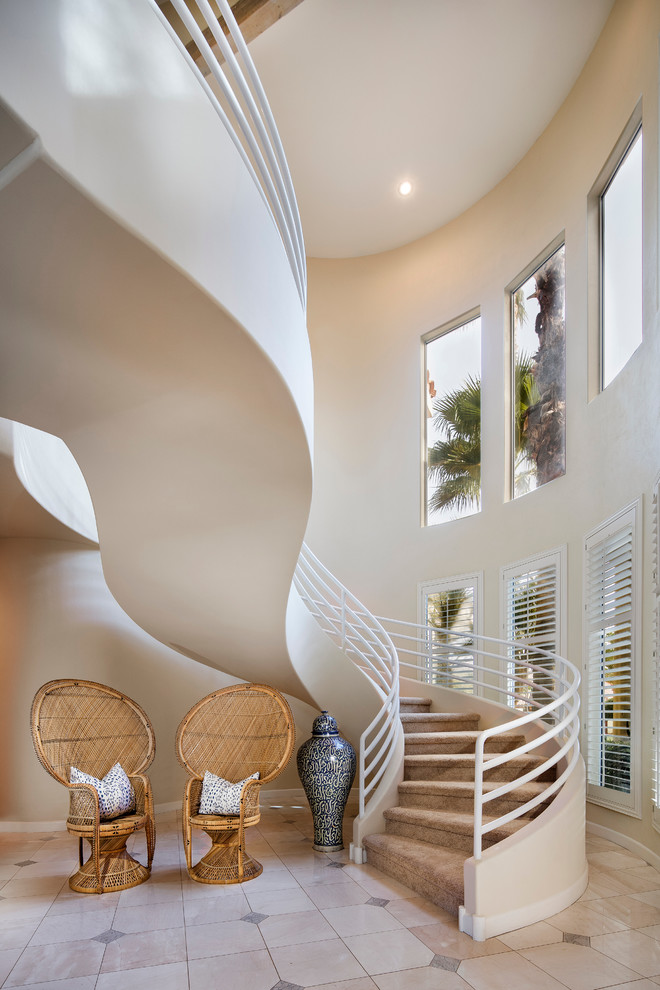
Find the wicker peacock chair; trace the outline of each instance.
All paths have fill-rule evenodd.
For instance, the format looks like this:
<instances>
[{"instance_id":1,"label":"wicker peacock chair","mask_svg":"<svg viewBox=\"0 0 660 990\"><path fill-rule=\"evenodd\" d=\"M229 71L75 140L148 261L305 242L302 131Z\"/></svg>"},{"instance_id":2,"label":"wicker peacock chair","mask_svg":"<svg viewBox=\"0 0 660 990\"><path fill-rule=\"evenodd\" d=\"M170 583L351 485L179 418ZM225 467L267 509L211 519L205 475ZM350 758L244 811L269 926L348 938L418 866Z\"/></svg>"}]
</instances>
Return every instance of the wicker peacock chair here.
<instances>
[{"instance_id":1,"label":"wicker peacock chair","mask_svg":"<svg viewBox=\"0 0 660 990\"><path fill-rule=\"evenodd\" d=\"M33 741L38 758L46 770L69 789L70 806L66 830L79 837L79 870L68 880L71 889L83 893L101 893L129 888L144 882L150 874L155 844L155 830L151 784L144 772L151 765L155 752L155 740L151 723L140 706L118 691L98 683L83 680L63 679L48 682L37 691L32 705L31 722ZM69 783L72 766L96 778L103 778L117 762L121 764L135 791L135 810L106 821L101 819L98 793L89 783ZM127 836L144 827L146 832L148 864L145 868L126 851ZM91 857L83 864L82 850L84 837L91 843Z\"/></svg>"},{"instance_id":2,"label":"wicker peacock chair","mask_svg":"<svg viewBox=\"0 0 660 990\"><path fill-rule=\"evenodd\" d=\"M182 720L176 735L176 751L179 761L191 777L184 791L183 816L183 836L188 872L191 878L202 883L217 884L241 883L259 875L264 867L245 852L244 829L260 821L259 794L261 785L272 780L286 767L293 750L295 734L293 718L288 704L279 692L268 686L256 684L239 684L214 692L197 703ZM259 779L247 779L240 791L240 810L238 814L199 814L203 780L206 771L234 784L259 771ZM211 838L212 848L196 865L192 865L192 827L201 828Z\"/></svg>"}]
</instances>

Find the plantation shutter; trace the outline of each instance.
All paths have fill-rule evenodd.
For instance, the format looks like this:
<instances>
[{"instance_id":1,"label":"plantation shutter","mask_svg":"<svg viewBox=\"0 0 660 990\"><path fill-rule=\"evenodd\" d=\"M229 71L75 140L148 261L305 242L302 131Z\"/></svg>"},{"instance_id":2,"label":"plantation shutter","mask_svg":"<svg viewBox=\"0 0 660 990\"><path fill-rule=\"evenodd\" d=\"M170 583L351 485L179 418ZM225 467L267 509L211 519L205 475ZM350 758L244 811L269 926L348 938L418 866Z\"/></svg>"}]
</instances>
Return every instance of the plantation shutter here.
<instances>
[{"instance_id":1,"label":"plantation shutter","mask_svg":"<svg viewBox=\"0 0 660 990\"><path fill-rule=\"evenodd\" d=\"M653 503L653 577L654 599L653 668L654 702L652 732L652 778L653 824L660 832L660 481L655 485Z\"/></svg>"},{"instance_id":2,"label":"plantation shutter","mask_svg":"<svg viewBox=\"0 0 660 990\"><path fill-rule=\"evenodd\" d=\"M588 796L600 803L634 814L636 782L633 778L635 721L635 695L636 603L635 542L636 511L632 508L598 529L586 540L585 587L586 656L585 670L587 691L585 710L587 734L587 770Z\"/></svg>"},{"instance_id":3,"label":"plantation shutter","mask_svg":"<svg viewBox=\"0 0 660 990\"><path fill-rule=\"evenodd\" d=\"M420 585L420 620L427 628L425 639L426 669L424 678L427 683L438 684L466 694L478 693L483 675L474 669L475 655L475 637L481 634L480 613L482 574L477 573L436 581L425 582Z\"/></svg>"},{"instance_id":4,"label":"plantation shutter","mask_svg":"<svg viewBox=\"0 0 660 990\"><path fill-rule=\"evenodd\" d=\"M509 641L517 641L542 650L561 654L563 650L561 627L562 599L562 573L564 569L565 547L547 554L530 558L502 569L503 621L503 638ZM550 693L554 687L554 662L548 658L511 647L509 651L509 706L521 709L538 708L550 701ZM526 669L521 664L521 660L528 660L545 670L534 672L532 683ZM523 683L516 677L524 677L527 683Z\"/></svg>"}]
</instances>

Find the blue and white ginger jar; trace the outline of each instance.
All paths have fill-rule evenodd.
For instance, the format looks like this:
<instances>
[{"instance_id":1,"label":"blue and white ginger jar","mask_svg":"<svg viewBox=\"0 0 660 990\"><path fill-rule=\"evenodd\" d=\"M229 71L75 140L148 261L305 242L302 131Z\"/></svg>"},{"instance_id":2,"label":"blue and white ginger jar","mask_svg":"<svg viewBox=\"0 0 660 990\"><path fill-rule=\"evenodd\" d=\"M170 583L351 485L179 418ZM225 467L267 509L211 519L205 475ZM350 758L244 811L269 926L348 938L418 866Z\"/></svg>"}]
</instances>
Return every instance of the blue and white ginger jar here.
<instances>
[{"instance_id":1,"label":"blue and white ginger jar","mask_svg":"<svg viewBox=\"0 0 660 990\"><path fill-rule=\"evenodd\" d=\"M356 772L356 754L350 743L340 736L335 719L326 710L313 721L312 736L298 749L297 760L298 773L312 811L314 826L314 850L326 852L337 851L343 849L343 815Z\"/></svg>"}]
</instances>

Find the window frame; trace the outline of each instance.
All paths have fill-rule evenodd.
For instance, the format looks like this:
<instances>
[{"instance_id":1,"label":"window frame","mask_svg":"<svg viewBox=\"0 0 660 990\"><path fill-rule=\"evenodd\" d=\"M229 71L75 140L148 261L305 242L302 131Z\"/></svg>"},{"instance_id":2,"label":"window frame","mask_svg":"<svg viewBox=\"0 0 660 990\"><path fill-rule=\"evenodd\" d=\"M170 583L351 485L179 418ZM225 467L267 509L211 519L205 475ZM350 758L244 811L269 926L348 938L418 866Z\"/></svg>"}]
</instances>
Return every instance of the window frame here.
<instances>
[{"instance_id":1,"label":"window frame","mask_svg":"<svg viewBox=\"0 0 660 990\"><path fill-rule=\"evenodd\" d=\"M476 306L457 317L426 333L421 336L421 400L420 404L421 420L420 437L421 441L420 462L420 522L421 528L426 529L443 523L428 523L428 460L427 455L428 449L427 382L427 345L477 319L481 319L481 306ZM480 353L483 340L483 327L481 327ZM480 366L480 379L483 387L482 370ZM460 520L445 520L445 522L454 522Z\"/></svg>"},{"instance_id":2,"label":"window frame","mask_svg":"<svg viewBox=\"0 0 660 990\"><path fill-rule=\"evenodd\" d=\"M604 329L603 316L604 278L603 274L604 256L602 221L603 214L602 198L610 186L639 133L643 134L643 111L641 97L587 196L588 258L588 401L592 400L608 388L604 384Z\"/></svg>"},{"instance_id":3,"label":"window frame","mask_svg":"<svg viewBox=\"0 0 660 990\"><path fill-rule=\"evenodd\" d=\"M637 818L642 818L641 771L642 742L641 669L642 617L642 501L640 497L630 503L585 534L583 546L583 655L582 744L587 769L586 798L588 802ZM590 725L588 716L590 699L589 628L588 614L589 551L628 527L632 526L631 547L631 588L630 711L632 724L630 734L630 791L628 795L624 792L589 783L589 741Z\"/></svg>"},{"instance_id":4,"label":"window frame","mask_svg":"<svg viewBox=\"0 0 660 990\"><path fill-rule=\"evenodd\" d=\"M473 592L473 635L477 640L483 636L483 570L459 575L452 576L445 578L427 580L418 584L418 605L417 609L418 623L421 627L427 625L428 618L427 601L429 595L462 589L471 588ZM483 692L483 686L476 683L473 675L473 688L471 694L479 697ZM427 671L426 667L421 669Z\"/></svg>"}]
</instances>

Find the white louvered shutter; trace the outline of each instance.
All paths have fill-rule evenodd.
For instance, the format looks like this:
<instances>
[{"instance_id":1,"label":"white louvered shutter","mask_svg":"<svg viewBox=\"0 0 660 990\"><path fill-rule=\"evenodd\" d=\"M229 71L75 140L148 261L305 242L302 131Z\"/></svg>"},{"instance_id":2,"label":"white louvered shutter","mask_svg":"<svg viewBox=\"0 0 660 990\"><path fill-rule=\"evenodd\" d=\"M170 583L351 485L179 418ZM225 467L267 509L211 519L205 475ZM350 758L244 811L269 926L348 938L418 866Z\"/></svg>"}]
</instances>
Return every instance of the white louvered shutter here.
<instances>
[{"instance_id":1,"label":"white louvered shutter","mask_svg":"<svg viewBox=\"0 0 660 990\"><path fill-rule=\"evenodd\" d=\"M519 641L549 652L562 654L562 589L565 555L565 547L547 554L526 559L502 569L503 637L510 641ZM526 650L511 648L509 670L511 677L508 683L509 705L521 709L535 708L547 703L554 688L554 661L530 653ZM524 658L548 670L535 673L532 684L526 671L518 662ZM524 677L528 683L521 682L516 677Z\"/></svg>"},{"instance_id":2,"label":"white louvered shutter","mask_svg":"<svg viewBox=\"0 0 660 990\"><path fill-rule=\"evenodd\" d=\"M653 809L653 825L660 832L660 481L655 484L653 502L653 581L654 595L653 666L654 706L652 730L652 783Z\"/></svg>"},{"instance_id":3,"label":"white louvered shutter","mask_svg":"<svg viewBox=\"0 0 660 990\"><path fill-rule=\"evenodd\" d=\"M585 663L586 701L585 705L588 795L591 800L634 814L636 810L636 695L637 689L636 656L637 642L636 507L631 507L592 533L585 542Z\"/></svg>"}]
</instances>

